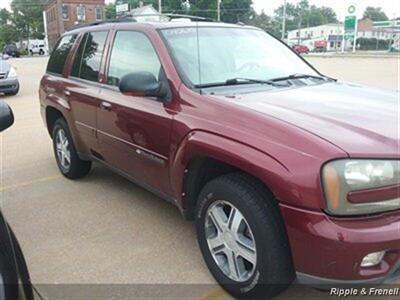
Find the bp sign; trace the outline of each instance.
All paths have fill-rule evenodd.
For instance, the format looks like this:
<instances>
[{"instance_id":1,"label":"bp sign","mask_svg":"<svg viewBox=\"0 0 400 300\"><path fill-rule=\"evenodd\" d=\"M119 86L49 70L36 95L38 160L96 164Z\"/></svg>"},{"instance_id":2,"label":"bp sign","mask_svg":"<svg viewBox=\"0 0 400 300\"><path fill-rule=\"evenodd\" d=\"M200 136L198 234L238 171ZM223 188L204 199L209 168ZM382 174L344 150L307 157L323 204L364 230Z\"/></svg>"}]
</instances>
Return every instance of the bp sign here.
<instances>
[{"instance_id":1,"label":"bp sign","mask_svg":"<svg viewBox=\"0 0 400 300\"><path fill-rule=\"evenodd\" d=\"M354 14L356 10L356 7L354 5L350 5L348 8L348 13L350 14Z\"/></svg>"},{"instance_id":2,"label":"bp sign","mask_svg":"<svg viewBox=\"0 0 400 300\"><path fill-rule=\"evenodd\" d=\"M356 16L346 16L345 18L345 22L344 27L345 31L354 31L356 26Z\"/></svg>"}]
</instances>

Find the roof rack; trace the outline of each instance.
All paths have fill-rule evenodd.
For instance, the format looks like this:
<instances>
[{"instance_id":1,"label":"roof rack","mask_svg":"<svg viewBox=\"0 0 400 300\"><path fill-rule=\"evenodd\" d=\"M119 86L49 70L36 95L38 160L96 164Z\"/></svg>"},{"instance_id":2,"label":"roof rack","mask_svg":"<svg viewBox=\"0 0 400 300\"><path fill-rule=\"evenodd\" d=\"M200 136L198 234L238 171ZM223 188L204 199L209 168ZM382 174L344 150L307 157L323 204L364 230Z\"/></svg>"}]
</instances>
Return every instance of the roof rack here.
<instances>
[{"instance_id":1,"label":"roof rack","mask_svg":"<svg viewBox=\"0 0 400 300\"><path fill-rule=\"evenodd\" d=\"M70 30L99 25L111 23L136 22L137 22L136 18L145 17L166 17L170 19L183 18L184 18L196 21L204 21L215 22L215 20L211 18L181 14L166 13L164 14L136 14L138 15L132 14L128 14L116 19L111 19L89 23L74 25Z\"/></svg>"},{"instance_id":2,"label":"roof rack","mask_svg":"<svg viewBox=\"0 0 400 300\"><path fill-rule=\"evenodd\" d=\"M182 14L168 13L164 13L162 14L128 14L127 16L134 18L137 17L160 16L160 17L164 16L170 18L170 19L177 18L186 18L191 20L202 21L206 21L215 22L215 20L211 18L197 16Z\"/></svg>"},{"instance_id":3,"label":"roof rack","mask_svg":"<svg viewBox=\"0 0 400 300\"><path fill-rule=\"evenodd\" d=\"M72 27L71 28L70 30L72 30L87 27L99 25L113 23L133 22L137 22L136 19L135 19L130 16L126 16L116 19L111 19L100 21L93 22L89 23L79 24Z\"/></svg>"}]
</instances>

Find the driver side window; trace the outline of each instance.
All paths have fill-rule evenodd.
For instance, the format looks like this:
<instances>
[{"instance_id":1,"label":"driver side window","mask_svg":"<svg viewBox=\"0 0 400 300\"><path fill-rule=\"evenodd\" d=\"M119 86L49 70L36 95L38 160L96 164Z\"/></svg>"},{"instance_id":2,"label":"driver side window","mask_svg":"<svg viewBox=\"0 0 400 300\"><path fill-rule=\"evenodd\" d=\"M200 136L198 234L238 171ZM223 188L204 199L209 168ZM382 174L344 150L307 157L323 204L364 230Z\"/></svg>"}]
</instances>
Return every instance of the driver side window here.
<instances>
[{"instance_id":1,"label":"driver side window","mask_svg":"<svg viewBox=\"0 0 400 300\"><path fill-rule=\"evenodd\" d=\"M107 82L109 85L118 86L120 79L125 75L129 73L146 71L152 73L157 79L159 77L161 66L160 62L153 46L148 38L142 33L134 31L117 31L114 41L110 59L107 77Z\"/></svg>"}]
</instances>

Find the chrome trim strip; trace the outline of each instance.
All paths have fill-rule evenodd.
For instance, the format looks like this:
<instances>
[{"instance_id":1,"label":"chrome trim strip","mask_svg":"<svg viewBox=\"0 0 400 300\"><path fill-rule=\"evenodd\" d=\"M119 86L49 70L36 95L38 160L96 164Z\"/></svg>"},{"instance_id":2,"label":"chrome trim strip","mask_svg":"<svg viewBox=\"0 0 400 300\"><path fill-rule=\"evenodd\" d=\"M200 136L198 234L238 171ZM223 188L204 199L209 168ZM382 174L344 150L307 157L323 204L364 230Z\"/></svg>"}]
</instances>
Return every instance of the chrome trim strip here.
<instances>
[{"instance_id":1,"label":"chrome trim strip","mask_svg":"<svg viewBox=\"0 0 400 300\"><path fill-rule=\"evenodd\" d=\"M168 157L166 157L151 150L145 148L136 144L130 142L120 138L112 135L100 130L97 130L97 132L105 135L118 141L126 144L132 147L148 153L149 154L157 157L165 161L168 161ZM138 154L140 154L139 152Z\"/></svg>"}]
</instances>

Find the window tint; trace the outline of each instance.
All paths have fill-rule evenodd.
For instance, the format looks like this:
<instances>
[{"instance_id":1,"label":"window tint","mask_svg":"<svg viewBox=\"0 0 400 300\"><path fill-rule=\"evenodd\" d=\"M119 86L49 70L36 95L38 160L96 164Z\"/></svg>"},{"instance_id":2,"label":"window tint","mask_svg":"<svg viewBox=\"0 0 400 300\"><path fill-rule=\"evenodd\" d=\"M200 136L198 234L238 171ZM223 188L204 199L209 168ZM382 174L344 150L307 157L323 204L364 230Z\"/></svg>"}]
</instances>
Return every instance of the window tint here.
<instances>
[{"instance_id":1,"label":"window tint","mask_svg":"<svg viewBox=\"0 0 400 300\"><path fill-rule=\"evenodd\" d=\"M85 34L82 39L75 55L75 56L71 72L70 76L77 77L79 77L82 58L83 52L88 34Z\"/></svg>"},{"instance_id":2,"label":"window tint","mask_svg":"<svg viewBox=\"0 0 400 300\"><path fill-rule=\"evenodd\" d=\"M107 31L102 31L100 32L96 32L88 33L86 40L85 47L81 61L79 76L80 78L92 81L98 81L98 77L101 63L104 46L107 35Z\"/></svg>"},{"instance_id":3,"label":"window tint","mask_svg":"<svg viewBox=\"0 0 400 300\"><path fill-rule=\"evenodd\" d=\"M120 78L129 73L143 71L151 72L157 79L159 76L161 65L157 55L150 41L143 33L130 31L118 31L116 35L111 55L108 73L108 84L118 86Z\"/></svg>"},{"instance_id":4,"label":"window tint","mask_svg":"<svg viewBox=\"0 0 400 300\"><path fill-rule=\"evenodd\" d=\"M58 74L62 74L66 59L70 50L71 49L76 38L76 35L69 35L61 38L51 56L48 63L47 71L53 73Z\"/></svg>"}]
</instances>

